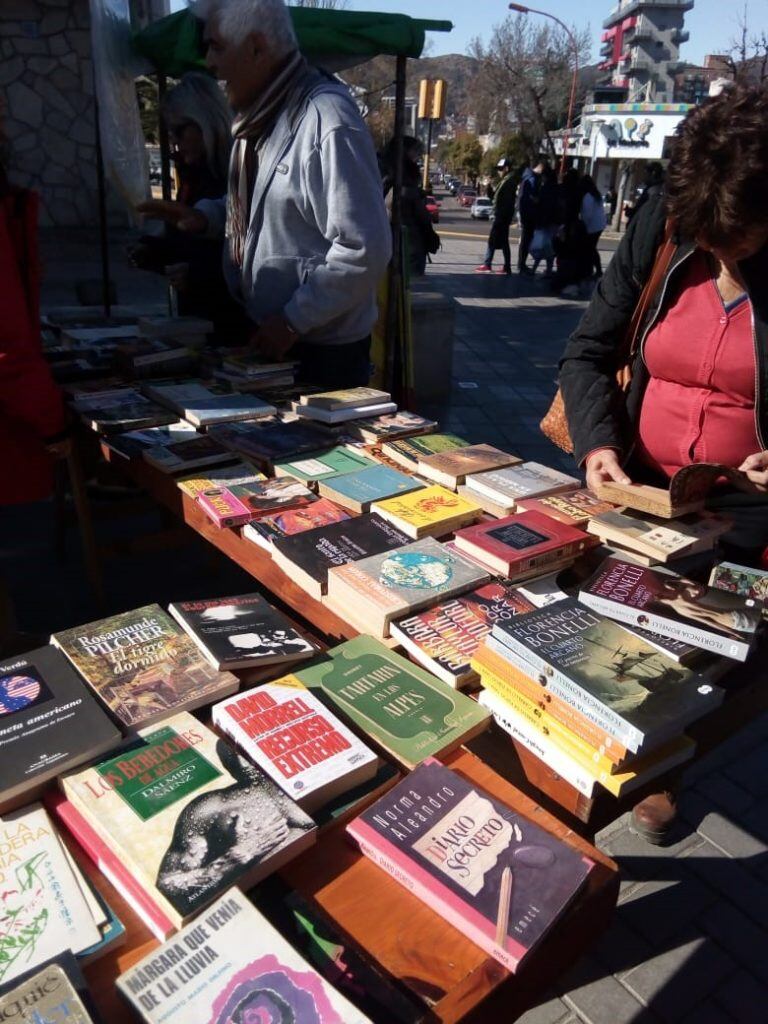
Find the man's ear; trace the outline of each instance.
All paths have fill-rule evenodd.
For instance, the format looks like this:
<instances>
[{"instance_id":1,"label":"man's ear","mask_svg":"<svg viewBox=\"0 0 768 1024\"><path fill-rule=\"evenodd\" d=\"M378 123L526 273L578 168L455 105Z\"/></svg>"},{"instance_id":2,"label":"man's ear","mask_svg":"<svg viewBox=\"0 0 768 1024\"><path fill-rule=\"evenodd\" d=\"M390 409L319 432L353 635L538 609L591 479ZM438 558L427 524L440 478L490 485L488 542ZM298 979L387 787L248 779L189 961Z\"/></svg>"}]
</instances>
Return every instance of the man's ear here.
<instances>
[{"instance_id":1,"label":"man's ear","mask_svg":"<svg viewBox=\"0 0 768 1024\"><path fill-rule=\"evenodd\" d=\"M268 45L266 35L261 32L252 32L247 35L245 42L246 48L246 52L251 53L258 58L268 52Z\"/></svg>"}]
</instances>

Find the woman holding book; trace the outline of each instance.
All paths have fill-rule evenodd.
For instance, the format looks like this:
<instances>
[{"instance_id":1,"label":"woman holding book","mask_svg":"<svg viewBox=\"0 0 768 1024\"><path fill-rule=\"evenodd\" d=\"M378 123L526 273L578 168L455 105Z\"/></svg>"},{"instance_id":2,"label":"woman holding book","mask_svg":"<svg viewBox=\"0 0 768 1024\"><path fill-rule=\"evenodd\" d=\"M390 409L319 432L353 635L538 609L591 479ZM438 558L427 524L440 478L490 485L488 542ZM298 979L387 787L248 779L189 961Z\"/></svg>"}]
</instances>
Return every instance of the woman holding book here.
<instances>
[{"instance_id":1,"label":"woman holding book","mask_svg":"<svg viewBox=\"0 0 768 1024\"><path fill-rule=\"evenodd\" d=\"M691 111L679 129L664 196L650 199L634 219L577 330L567 346L561 365L560 382L576 459L586 470L588 487L607 481L648 483L666 487L675 471L692 463L719 463L741 470L746 492L721 487L712 494L708 505L735 522L726 539L736 561L751 562L768 546L768 189L768 90L735 86ZM672 253L642 328L628 393L622 393L615 379L630 321L661 250ZM669 236L673 246L662 249Z\"/></svg>"}]
</instances>

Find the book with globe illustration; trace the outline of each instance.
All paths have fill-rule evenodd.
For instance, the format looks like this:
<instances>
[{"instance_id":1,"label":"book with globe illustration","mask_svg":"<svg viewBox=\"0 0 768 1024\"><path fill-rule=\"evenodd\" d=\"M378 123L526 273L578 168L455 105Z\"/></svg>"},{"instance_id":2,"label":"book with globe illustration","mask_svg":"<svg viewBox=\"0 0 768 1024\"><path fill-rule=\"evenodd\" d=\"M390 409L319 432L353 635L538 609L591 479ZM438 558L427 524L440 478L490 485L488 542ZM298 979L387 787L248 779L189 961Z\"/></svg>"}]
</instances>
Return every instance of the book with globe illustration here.
<instances>
[{"instance_id":1,"label":"book with globe illustration","mask_svg":"<svg viewBox=\"0 0 768 1024\"><path fill-rule=\"evenodd\" d=\"M465 560L461 555L451 552L433 538L427 538L397 549L330 569L328 576L328 603L361 631L381 637L388 637L390 621L413 613L474 588L488 580L488 573Z\"/></svg>"},{"instance_id":2,"label":"book with globe illustration","mask_svg":"<svg viewBox=\"0 0 768 1024\"><path fill-rule=\"evenodd\" d=\"M146 1024L165 1024L170 1021L186 1024L264 1024L282 1022L293 1024L371 1024L369 1018L324 980L238 888L231 888L193 923L120 976L116 987Z\"/></svg>"},{"instance_id":3,"label":"book with globe illustration","mask_svg":"<svg viewBox=\"0 0 768 1024\"><path fill-rule=\"evenodd\" d=\"M179 928L235 883L247 889L314 842L316 829L311 819L264 773L186 711L158 726L145 729L119 752L59 781L66 797L113 854L117 856L159 909Z\"/></svg>"},{"instance_id":4,"label":"book with globe illustration","mask_svg":"<svg viewBox=\"0 0 768 1024\"><path fill-rule=\"evenodd\" d=\"M323 659L294 673L296 677L343 719L347 719L353 726L403 767L411 770L426 757L446 755L489 727L490 715L474 701L460 692L450 688L426 671L369 636L360 636L330 650Z\"/></svg>"}]
</instances>

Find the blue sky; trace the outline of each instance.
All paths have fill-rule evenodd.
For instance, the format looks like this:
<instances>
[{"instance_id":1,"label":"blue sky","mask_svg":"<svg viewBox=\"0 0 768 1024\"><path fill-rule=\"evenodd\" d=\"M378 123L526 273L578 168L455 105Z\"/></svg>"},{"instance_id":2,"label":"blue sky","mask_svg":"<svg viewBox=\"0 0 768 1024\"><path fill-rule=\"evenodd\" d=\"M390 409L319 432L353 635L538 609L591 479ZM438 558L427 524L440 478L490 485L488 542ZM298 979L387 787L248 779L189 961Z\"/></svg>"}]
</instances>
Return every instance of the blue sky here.
<instances>
[{"instance_id":1,"label":"blue sky","mask_svg":"<svg viewBox=\"0 0 768 1024\"><path fill-rule=\"evenodd\" d=\"M504 18L508 5L502 0L378 0L352 0L350 7L355 10L400 12L419 17L432 17L453 21L453 33L432 35L434 55L457 52L464 53L473 36L487 37L493 25ZM690 41L682 47L681 58L699 64L705 54L721 50L737 32L737 15L742 6L741 0L696 0L694 9L686 15L686 27L690 32ZM590 28L595 41L594 55L596 59L603 21L614 5L614 0L564 0L540 0L535 5L547 10L570 24ZM768 0L749 0L750 20L756 29L768 26ZM175 9L184 6L186 0L171 0ZM574 7L578 7L578 15L574 16Z\"/></svg>"}]
</instances>

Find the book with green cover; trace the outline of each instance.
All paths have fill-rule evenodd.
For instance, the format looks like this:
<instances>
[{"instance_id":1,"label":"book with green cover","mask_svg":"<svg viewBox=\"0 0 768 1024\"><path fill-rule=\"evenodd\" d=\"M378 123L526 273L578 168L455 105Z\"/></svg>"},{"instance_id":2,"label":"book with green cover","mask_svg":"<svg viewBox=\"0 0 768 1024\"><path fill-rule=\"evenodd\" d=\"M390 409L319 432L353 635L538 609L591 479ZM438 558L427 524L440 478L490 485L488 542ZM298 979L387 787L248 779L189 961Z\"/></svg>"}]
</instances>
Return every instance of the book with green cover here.
<instances>
[{"instance_id":1,"label":"book with green cover","mask_svg":"<svg viewBox=\"0 0 768 1024\"><path fill-rule=\"evenodd\" d=\"M343 447L336 447L329 450L309 453L297 459L287 459L276 462L274 468L277 477L290 476L310 486L321 480L325 480L342 474L351 473L376 465L374 460Z\"/></svg>"},{"instance_id":2,"label":"book with green cover","mask_svg":"<svg viewBox=\"0 0 768 1024\"><path fill-rule=\"evenodd\" d=\"M417 437L386 442L381 446L384 453L395 460L399 464L416 471L419 460L425 457L469 446L469 442L454 434L446 433L437 433Z\"/></svg>"},{"instance_id":3,"label":"book with green cover","mask_svg":"<svg viewBox=\"0 0 768 1024\"><path fill-rule=\"evenodd\" d=\"M331 650L323 660L296 673L299 679L404 767L411 769L426 758L443 756L486 729L490 720L489 714L474 701L457 691L449 689L435 677L370 637L360 636Z\"/></svg>"}]
</instances>

